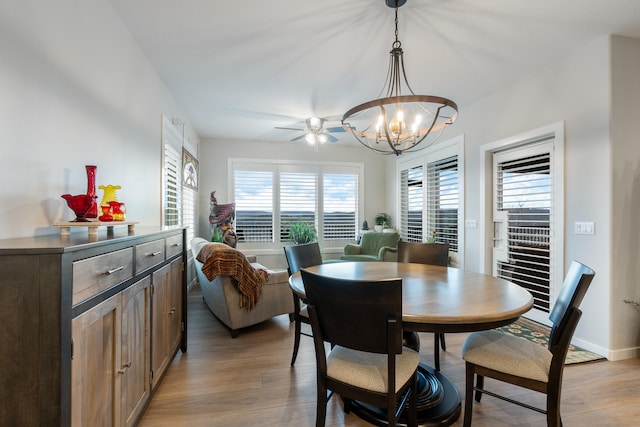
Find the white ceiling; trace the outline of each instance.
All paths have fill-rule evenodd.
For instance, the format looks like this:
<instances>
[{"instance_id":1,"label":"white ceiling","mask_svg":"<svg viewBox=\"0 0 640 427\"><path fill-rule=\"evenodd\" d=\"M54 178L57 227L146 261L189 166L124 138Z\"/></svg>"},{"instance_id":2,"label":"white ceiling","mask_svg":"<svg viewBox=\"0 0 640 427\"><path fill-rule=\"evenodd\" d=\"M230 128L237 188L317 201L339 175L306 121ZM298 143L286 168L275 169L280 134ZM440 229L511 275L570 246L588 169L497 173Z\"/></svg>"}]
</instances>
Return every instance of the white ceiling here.
<instances>
[{"instance_id":1,"label":"white ceiling","mask_svg":"<svg viewBox=\"0 0 640 427\"><path fill-rule=\"evenodd\" d=\"M338 126L343 113L355 105L378 97L386 76L389 53L394 37L394 9L387 7L384 0L239 0L223 2L219 0L110 0L114 8L166 83L200 137L211 138L286 141L298 135L295 131L275 130L274 126L299 127L302 120L313 115L338 118L326 126ZM409 0L399 10L399 38L402 43L408 79L415 93L448 97L462 107L545 64L565 55L578 46L606 34L616 34L640 38L640 0ZM350 138L344 134L337 134L344 142Z\"/></svg>"}]
</instances>

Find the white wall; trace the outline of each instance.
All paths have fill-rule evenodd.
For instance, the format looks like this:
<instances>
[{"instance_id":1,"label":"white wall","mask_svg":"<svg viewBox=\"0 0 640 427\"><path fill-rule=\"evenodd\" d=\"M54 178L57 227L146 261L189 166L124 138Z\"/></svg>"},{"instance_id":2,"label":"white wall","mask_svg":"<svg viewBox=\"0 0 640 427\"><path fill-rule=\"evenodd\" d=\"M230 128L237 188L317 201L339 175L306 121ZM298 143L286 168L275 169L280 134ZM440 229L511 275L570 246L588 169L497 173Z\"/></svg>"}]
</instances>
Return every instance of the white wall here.
<instances>
[{"instance_id":1,"label":"white wall","mask_svg":"<svg viewBox=\"0 0 640 427\"><path fill-rule=\"evenodd\" d=\"M87 188L85 164L97 164L97 184L122 185L117 198L127 204L127 219L146 225L159 225L161 208L161 115L180 117L180 112L168 90L108 2L63 0L54 1L23 0L0 3L0 142L0 180L3 184L0 194L0 238L28 236L59 232L50 225L59 220L69 220L75 217L60 195L85 193Z\"/></svg>"},{"instance_id":2,"label":"white wall","mask_svg":"<svg viewBox=\"0 0 640 427\"><path fill-rule=\"evenodd\" d=\"M622 301L627 300L640 301L640 264L639 260L640 248L640 40L614 36L611 41L612 53L612 103L611 126L612 156L611 210L612 226L611 241L612 249L610 258L611 266L611 316L612 326L610 344L622 357L635 355L640 342L640 310Z\"/></svg>"}]
</instances>

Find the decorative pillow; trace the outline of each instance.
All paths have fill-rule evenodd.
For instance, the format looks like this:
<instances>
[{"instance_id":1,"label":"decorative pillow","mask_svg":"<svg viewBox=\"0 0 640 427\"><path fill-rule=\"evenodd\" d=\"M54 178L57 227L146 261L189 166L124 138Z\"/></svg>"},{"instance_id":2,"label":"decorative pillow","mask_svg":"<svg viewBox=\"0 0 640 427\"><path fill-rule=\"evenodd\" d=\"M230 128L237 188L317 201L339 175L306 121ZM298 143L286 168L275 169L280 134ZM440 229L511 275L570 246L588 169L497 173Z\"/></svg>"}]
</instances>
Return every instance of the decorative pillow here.
<instances>
[{"instance_id":1,"label":"decorative pillow","mask_svg":"<svg viewBox=\"0 0 640 427\"><path fill-rule=\"evenodd\" d=\"M203 246L196 258L199 261L203 264L202 269L203 274L211 281L218 275L223 275L230 276L235 287L240 294L240 307L244 307L249 311L255 306L262 291L262 289L269 275L266 271L254 268L243 253L223 243L212 242Z\"/></svg>"}]
</instances>

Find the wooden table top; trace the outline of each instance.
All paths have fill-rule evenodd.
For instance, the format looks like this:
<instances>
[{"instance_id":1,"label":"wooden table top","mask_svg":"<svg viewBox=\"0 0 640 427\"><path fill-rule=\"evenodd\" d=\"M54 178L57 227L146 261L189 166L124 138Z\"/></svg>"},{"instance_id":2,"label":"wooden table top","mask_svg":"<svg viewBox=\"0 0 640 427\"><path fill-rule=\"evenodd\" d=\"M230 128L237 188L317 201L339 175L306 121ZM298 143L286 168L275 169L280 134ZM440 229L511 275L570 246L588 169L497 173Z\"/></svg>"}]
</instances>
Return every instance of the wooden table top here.
<instances>
[{"instance_id":1,"label":"wooden table top","mask_svg":"<svg viewBox=\"0 0 640 427\"><path fill-rule=\"evenodd\" d=\"M454 268L420 264L388 262L341 262L324 264L306 269L328 277L356 280L377 280L400 277L403 281L403 321L405 329L426 332L466 332L489 329L509 324L533 307L533 297L527 290L504 279ZM291 276L289 283L294 292L304 299L304 286L299 272Z\"/></svg>"}]
</instances>

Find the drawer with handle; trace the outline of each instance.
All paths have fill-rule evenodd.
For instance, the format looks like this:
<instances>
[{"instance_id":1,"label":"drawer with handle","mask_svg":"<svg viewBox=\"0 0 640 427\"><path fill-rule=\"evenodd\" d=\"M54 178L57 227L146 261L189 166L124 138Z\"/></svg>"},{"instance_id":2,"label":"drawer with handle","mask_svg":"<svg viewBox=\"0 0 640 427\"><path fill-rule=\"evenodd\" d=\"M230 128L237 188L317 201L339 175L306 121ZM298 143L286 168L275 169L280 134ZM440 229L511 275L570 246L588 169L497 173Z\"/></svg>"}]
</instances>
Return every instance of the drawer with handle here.
<instances>
[{"instance_id":1,"label":"drawer with handle","mask_svg":"<svg viewBox=\"0 0 640 427\"><path fill-rule=\"evenodd\" d=\"M166 258L168 259L174 256L182 253L183 247L183 242L182 233L177 235L171 236L166 238Z\"/></svg>"},{"instance_id":2,"label":"drawer with handle","mask_svg":"<svg viewBox=\"0 0 640 427\"><path fill-rule=\"evenodd\" d=\"M124 249L73 262L72 272L73 280L73 286L72 305L75 305L107 289L132 277L133 275L133 248Z\"/></svg>"},{"instance_id":3,"label":"drawer with handle","mask_svg":"<svg viewBox=\"0 0 640 427\"><path fill-rule=\"evenodd\" d=\"M162 262L165 260L165 243L163 238L146 243L136 245L136 253L135 257L136 263L135 272L137 274Z\"/></svg>"}]
</instances>

